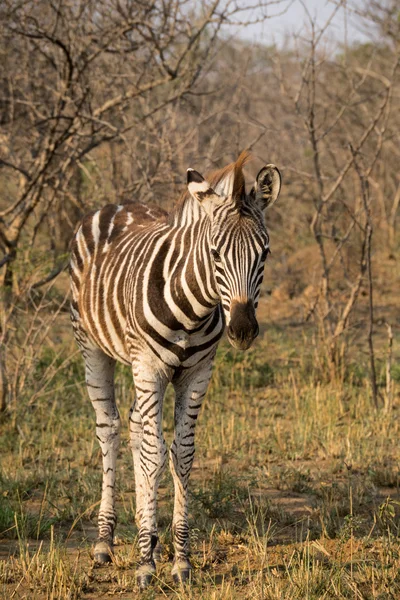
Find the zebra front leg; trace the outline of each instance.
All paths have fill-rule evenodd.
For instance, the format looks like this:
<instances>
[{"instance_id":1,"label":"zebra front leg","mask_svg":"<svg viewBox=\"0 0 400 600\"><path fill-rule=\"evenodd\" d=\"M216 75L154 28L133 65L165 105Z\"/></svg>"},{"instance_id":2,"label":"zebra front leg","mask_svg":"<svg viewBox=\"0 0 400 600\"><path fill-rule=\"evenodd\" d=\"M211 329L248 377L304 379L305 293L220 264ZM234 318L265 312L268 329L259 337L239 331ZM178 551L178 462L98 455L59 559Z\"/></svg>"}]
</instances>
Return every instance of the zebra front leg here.
<instances>
[{"instance_id":1,"label":"zebra front leg","mask_svg":"<svg viewBox=\"0 0 400 600\"><path fill-rule=\"evenodd\" d=\"M139 546L141 558L136 573L137 581L141 589L148 587L156 570L155 563L155 551L158 541L156 514L156 505L158 484L166 463L167 449L162 430L162 407L167 380L159 380L141 379L139 373L134 371L134 375L137 398L137 410L132 411L130 422L134 432L139 433L139 418L141 419L142 433L139 445L136 439L133 445L135 466L136 494L137 501L136 514L139 521Z\"/></svg>"},{"instance_id":2,"label":"zebra front leg","mask_svg":"<svg viewBox=\"0 0 400 600\"><path fill-rule=\"evenodd\" d=\"M135 398L129 414L129 428L130 442L133 460L135 484L136 507L135 508L135 521L139 529L143 512L143 509L145 493L145 486L143 474L140 462L140 453L143 436L143 427L141 417L138 408L137 397L135 392Z\"/></svg>"},{"instance_id":3,"label":"zebra front leg","mask_svg":"<svg viewBox=\"0 0 400 600\"><path fill-rule=\"evenodd\" d=\"M113 550L114 531L116 523L115 494L116 461L119 444L120 420L114 397L114 375L115 361L98 349L84 351L86 370L86 380L89 396L96 414L96 436L99 442L102 454L103 469L102 488L102 493L98 519L98 537L94 550L94 558L97 563L103 564L111 561Z\"/></svg>"},{"instance_id":4,"label":"zebra front leg","mask_svg":"<svg viewBox=\"0 0 400 600\"><path fill-rule=\"evenodd\" d=\"M134 469L136 505L135 514L135 521L139 529L142 518L145 494L145 486L143 474L140 462L140 452L143 435L143 429L142 422L138 408L136 392L134 402L130 410L129 420L130 443L132 452ZM162 553L162 548L158 539L156 546L153 551L153 557L156 563L161 561Z\"/></svg>"},{"instance_id":5,"label":"zebra front leg","mask_svg":"<svg viewBox=\"0 0 400 600\"><path fill-rule=\"evenodd\" d=\"M175 437L170 450L170 468L173 476L175 492L173 522L173 536L175 556L172 572L173 578L176 583L183 583L189 579L192 567L189 558L188 492L188 484L195 451L194 443L196 422L208 385L211 374L211 365L199 375L187 373L174 385L176 394L175 405Z\"/></svg>"}]
</instances>

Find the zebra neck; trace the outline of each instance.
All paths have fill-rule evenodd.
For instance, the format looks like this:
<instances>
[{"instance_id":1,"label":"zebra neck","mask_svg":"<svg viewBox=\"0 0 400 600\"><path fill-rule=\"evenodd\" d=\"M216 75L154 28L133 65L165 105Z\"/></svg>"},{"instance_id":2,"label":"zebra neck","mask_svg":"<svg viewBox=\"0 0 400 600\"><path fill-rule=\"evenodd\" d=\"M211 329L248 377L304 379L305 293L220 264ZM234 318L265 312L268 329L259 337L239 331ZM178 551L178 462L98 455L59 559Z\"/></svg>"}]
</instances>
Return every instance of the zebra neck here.
<instances>
[{"instance_id":1,"label":"zebra neck","mask_svg":"<svg viewBox=\"0 0 400 600\"><path fill-rule=\"evenodd\" d=\"M168 274L164 272L167 286L176 297L181 299L179 303L185 308L184 312L191 314L191 320L202 320L212 313L221 300L215 278L213 264L210 249L210 239L211 223L205 212L198 207L198 219L183 220L173 228L177 234L173 236L175 241L170 249L170 256L173 262L168 269Z\"/></svg>"},{"instance_id":2,"label":"zebra neck","mask_svg":"<svg viewBox=\"0 0 400 600\"><path fill-rule=\"evenodd\" d=\"M196 223L200 220L204 220L208 218L204 211L201 207L198 201L194 199L190 196L187 196L182 203L177 206L174 210L173 215L173 225L176 227L185 227Z\"/></svg>"}]
</instances>

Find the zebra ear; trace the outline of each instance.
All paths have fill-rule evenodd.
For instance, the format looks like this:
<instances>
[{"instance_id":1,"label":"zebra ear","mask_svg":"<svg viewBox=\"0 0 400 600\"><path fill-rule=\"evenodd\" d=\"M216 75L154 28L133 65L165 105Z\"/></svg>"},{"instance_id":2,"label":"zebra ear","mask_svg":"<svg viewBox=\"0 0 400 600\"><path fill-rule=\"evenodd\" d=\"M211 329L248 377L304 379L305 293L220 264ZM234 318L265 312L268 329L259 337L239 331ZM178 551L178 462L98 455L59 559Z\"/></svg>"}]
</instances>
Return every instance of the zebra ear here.
<instances>
[{"instance_id":1,"label":"zebra ear","mask_svg":"<svg viewBox=\"0 0 400 600\"><path fill-rule=\"evenodd\" d=\"M259 171L254 185L250 193L263 210L274 203L277 199L279 195L281 186L281 175L277 167L273 164L268 164Z\"/></svg>"},{"instance_id":2,"label":"zebra ear","mask_svg":"<svg viewBox=\"0 0 400 600\"><path fill-rule=\"evenodd\" d=\"M187 169L187 185L190 193L203 207L210 216L211 216L212 203L222 198L218 195L200 173L192 169Z\"/></svg>"}]
</instances>

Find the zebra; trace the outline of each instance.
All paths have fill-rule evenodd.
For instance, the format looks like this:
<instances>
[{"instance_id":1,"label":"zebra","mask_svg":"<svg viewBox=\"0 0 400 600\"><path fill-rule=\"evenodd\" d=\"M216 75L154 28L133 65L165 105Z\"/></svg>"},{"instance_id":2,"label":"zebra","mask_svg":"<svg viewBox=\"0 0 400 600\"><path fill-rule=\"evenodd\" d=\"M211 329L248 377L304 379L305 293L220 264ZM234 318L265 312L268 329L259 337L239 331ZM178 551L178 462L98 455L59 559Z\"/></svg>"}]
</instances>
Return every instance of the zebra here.
<instances>
[{"instance_id":1,"label":"zebra","mask_svg":"<svg viewBox=\"0 0 400 600\"><path fill-rule=\"evenodd\" d=\"M210 378L217 347L226 325L228 341L237 349L248 349L259 332L256 314L265 261L269 250L269 239L263 211L278 198L282 177L276 165L268 164L261 169L250 191L246 193L243 167L251 155L245 151L231 164L205 178L192 168L187 170L187 190L170 214L158 207L141 203L111 204L85 216L73 240L70 264L71 298L71 318L75 337L84 359L88 393L96 414L96 434L102 453L103 474L101 499L98 518L98 536L94 549L94 560L100 564L112 561L114 532L116 524L115 495L116 463L120 432L120 419L114 396L114 368L117 361L131 366L134 383L134 399L129 415L130 442L133 458L136 497L135 518L138 528L139 561L136 572L137 583L142 590L149 585L155 573L160 550L156 519L157 487L166 462L168 453L162 430L162 407L167 383L172 383L175 392L174 439L169 451L169 461L174 484L174 502L172 528L174 549L172 575L175 582L186 582L190 576L188 508L188 481L194 457L195 425Z\"/></svg>"}]
</instances>

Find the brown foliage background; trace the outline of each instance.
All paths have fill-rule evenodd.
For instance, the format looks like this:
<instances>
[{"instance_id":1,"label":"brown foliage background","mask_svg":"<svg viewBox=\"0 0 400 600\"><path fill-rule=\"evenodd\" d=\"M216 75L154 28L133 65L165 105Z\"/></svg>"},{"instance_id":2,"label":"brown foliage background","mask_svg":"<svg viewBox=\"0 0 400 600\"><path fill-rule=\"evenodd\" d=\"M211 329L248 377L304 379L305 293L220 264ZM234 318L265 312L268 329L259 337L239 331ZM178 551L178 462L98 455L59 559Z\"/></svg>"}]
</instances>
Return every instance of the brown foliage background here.
<instances>
[{"instance_id":1,"label":"brown foliage background","mask_svg":"<svg viewBox=\"0 0 400 600\"><path fill-rule=\"evenodd\" d=\"M47 1L5 0L0 9L3 26L0 41L1 75L0 136L0 272L3 289L1 336L5 348L15 307L58 277L60 291L65 289L63 274L68 260L68 244L82 215L95 207L129 198L168 206L181 194L185 169L191 165L203 171L227 164L245 147L255 155L249 178L262 163L275 162L283 172L284 186L281 201L269 213L273 255L264 286L281 309L280 317L316 321L329 377L334 377L347 351L342 345L350 328L367 322L373 379L374 290L385 293L389 312L380 319L398 319L390 307L394 303L391 262L395 261L398 246L399 168L399 12L395 0L371 1L360 5L347 3L348 12L371 42L341 44L332 40L330 20L318 27L304 4L305 33L280 47L251 43L237 34L263 19L267 30L273 31L276 18L267 19L268 11L292 10L285 0L258 3L252 11L229 0L208 1L200 5L186 0L159 2L84 1L80 0ZM346 3L332 2L332 18Z\"/></svg>"}]
</instances>

